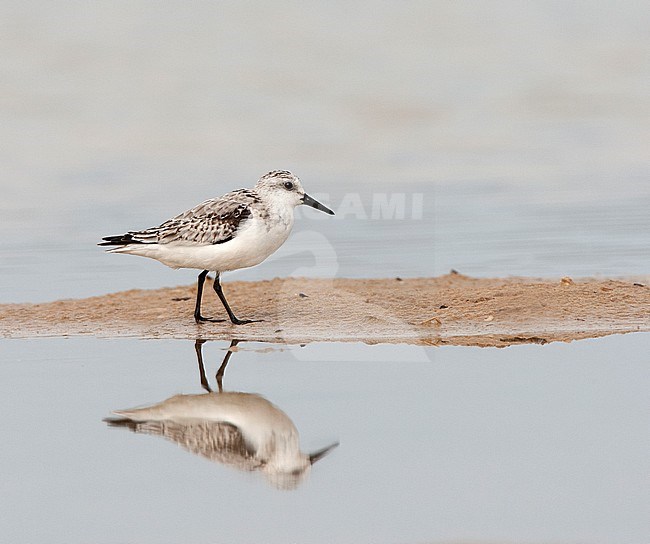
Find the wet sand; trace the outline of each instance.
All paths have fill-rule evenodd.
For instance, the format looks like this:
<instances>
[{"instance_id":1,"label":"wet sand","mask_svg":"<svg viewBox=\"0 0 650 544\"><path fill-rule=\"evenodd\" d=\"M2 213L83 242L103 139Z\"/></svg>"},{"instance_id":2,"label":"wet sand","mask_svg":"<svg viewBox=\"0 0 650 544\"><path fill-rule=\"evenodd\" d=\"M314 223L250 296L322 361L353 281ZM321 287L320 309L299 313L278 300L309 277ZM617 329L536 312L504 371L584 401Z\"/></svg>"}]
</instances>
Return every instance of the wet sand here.
<instances>
[{"instance_id":1,"label":"wet sand","mask_svg":"<svg viewBox=\"0 0 650 544\"><path fill-rule=\"evenodd\" d=\"M346 341L403 343L427 345L503 346L516 344L566 341L639 331L650 331L650 284L646 278L627 280L576 279L546 280L527 278L479 279L453 273L441 277L414 279L314 279L290 278L256 282L234 282L224 284L224 291L239 318L256 318L264 321L235 327L228 322L195 324L193 315L196 286L129 291L77 300L64 300L39 304L0 304L0 336L17 338L84 335L107 337L238 339L289 343L307 343L317 341ZM202 314L224 318L225 313L212 289L206 284Z\"/></svg>"}]
</instances>

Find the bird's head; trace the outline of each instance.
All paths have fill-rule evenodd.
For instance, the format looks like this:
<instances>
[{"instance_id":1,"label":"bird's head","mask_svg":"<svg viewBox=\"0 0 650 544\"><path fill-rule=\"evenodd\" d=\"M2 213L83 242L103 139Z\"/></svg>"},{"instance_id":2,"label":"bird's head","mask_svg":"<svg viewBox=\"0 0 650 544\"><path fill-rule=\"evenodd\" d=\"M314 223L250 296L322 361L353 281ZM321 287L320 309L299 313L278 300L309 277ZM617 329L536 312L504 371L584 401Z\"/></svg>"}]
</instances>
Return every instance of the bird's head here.
<instances>
[{"instance_id":1,"label":"bird's head","mask_svg":"<svg viewBox=\"0 0 650 544\"><path fill-rule=\"evenodd\" d=\"M267 479L271 485L279 489L289 490L297 488L309 475L311 471L312 465L324 457L340 444L336 442L328 446L310 454L304 454L300 452L294 452L291 456L276 458L264 465L263 470Z\"/></svg>"},{"instance_id":2,"label":"bird's head","mask_svg":"<svg viewBox=\"0 0 650 544\"><path fill-rule=\"evenodd\" d=\"M334 216L334 212L305 193L299 178L288 171L282 170L277 170L268 173L261 177L254 189L259 193L264 195L276 202L295 207L299 205L307 205Z\"/></svg>"}]
</instances>

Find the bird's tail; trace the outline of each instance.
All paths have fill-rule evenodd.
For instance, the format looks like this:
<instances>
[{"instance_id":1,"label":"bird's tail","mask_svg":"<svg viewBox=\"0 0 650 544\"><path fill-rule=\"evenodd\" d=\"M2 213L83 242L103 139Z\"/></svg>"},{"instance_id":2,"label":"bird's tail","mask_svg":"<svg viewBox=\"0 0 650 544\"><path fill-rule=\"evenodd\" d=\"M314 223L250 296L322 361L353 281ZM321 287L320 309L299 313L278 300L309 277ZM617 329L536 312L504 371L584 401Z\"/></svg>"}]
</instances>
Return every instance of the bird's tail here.
<instances>
[{"instance_id":1,"label":"bird's tail","mask_svg":"<svg viewBox=\"0 0 650 544\"><path fill-rule=\"evenodd\" d=\"M121 235L102 237L103 242L98 243L99 246L120 246L132 244L140 244L144 242L134 239L132 233L127 233Z\"/></svg>"}]
</instances>

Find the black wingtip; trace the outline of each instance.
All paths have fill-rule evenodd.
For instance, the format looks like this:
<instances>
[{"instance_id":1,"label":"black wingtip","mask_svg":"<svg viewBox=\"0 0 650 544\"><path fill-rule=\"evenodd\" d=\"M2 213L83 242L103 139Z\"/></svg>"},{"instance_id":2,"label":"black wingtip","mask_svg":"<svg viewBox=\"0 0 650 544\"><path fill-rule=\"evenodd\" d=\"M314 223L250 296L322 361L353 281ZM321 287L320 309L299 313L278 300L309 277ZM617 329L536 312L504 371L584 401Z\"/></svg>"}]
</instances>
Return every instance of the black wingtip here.
<instances>
[{"instance_id":1,"label":"black wingtip","mask_svg":"<svg viewBox=\"0 0 650 544\"><path fill-rule=\"evenodd\" d=\"M118 246L132 244L138 244L143 243L137 240L134 240L131 234L127 233L122 235L103 237L104 242L101 242L96 245L101 246Z\"/></svg>"},{"instance_id":2,"label":"black wingtip","mask_svg":"<svg viewBox=\"0 0 650 544\"><path fill-rule=\"evenodd\" d=\"M136 431L137 427L137 422L126 418L117 418L109 417L102 420L109 425L107 426L114 427L124 427L128 428L133 431Z\"/></svg>"}]
</instances>

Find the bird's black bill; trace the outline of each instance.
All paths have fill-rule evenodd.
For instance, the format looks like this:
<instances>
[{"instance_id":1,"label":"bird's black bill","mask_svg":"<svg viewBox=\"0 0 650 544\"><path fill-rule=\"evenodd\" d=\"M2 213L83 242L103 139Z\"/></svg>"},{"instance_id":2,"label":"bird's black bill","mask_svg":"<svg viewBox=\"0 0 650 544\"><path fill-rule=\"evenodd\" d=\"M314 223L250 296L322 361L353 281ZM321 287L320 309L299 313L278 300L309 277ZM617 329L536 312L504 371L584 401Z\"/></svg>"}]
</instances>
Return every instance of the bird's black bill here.
<instances>
[{"instance_id":1,"label":"bird's black bill","mask_svg":"<svg viewBox=\"0 0 650 544\"><path fill-rule=\"evenodd\" d=\"M305 194L302 199L303 203L316 209L324 212L330 215L334 215L334 212L322 204L311 197L309 195Z\"/></svg>"},{"instance_id":2,"label":"bird's black bill","mask_svg":"<svg viewBox=\"0 0 650 544\"><path fill-rule=\"evenodd\" d=\"M312 453L309 456L310 463L313 465L316 462L321 459L325 456L340 444L337 442L331 445Z\"/></svg>"}]
</instances>

